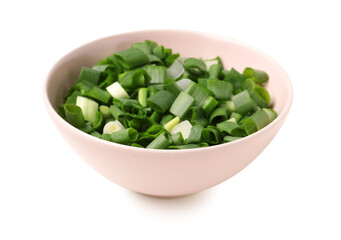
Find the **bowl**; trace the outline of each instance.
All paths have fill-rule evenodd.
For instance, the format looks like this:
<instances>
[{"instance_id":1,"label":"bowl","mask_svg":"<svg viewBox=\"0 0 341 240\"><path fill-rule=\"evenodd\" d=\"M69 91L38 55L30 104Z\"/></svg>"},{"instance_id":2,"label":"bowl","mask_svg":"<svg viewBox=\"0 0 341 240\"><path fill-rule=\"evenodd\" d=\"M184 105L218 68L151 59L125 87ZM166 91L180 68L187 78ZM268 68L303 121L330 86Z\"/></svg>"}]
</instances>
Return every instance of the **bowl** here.
<instances>
[{"instance_id":1,"label":"bowl","mask_svg":"<svg viewBox=\"0 0 341 240\"><path fill-rule=\"evenodd\" d=\"M237 41L228 38L205 33L180 30L148 30L118 34L93 41L74 50L63 57L52 67L46 79L43 92L45 104L49 115L62 136L80 157L97 172L118 185L139 193L161 197L177 197L195 193L207 189L220 183L235 175L249 164L261 153L274 137L286 119L292 103L293 91L289 77L279 64L263 53L251 47ZM220 56L225 68L234 68L241 71L247 66L266 71L269 75L270 79L266 87L272 98L273 108L278 112L278 117L266 127L251 135L236 141L219 145L204 148L180 150L157 150L137 148L118 144L99 139L83 132L74 127L61 118L56 111L57 106L61 104L68 89L77 81L78 75L82 66L93 66L101 59L105 58L113 53L130 47L132 43L141 42L147 39L152 40L184 56L197 57L208 59Z\"/></svg>"}]
</instances>

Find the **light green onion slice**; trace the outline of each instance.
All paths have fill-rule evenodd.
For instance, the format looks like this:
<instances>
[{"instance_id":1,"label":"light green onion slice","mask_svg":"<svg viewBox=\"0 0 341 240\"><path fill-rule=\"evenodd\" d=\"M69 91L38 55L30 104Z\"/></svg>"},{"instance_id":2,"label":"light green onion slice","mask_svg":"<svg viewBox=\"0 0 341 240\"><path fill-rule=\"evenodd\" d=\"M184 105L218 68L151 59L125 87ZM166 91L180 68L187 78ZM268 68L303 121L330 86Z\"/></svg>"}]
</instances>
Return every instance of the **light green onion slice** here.
<instances>
[{"instance_id":1,"label":"light green onion slice","mask_svg":"<svg viewBox=\"0 0 341 240\"><path fill-rule=\"evenodd\" d=\"M193 143L198 143L202 142L202 132L204 128L202 127L204 126L198 125L194 125L192 128L190 133L187 139L186 140L186 144Z\"/></svg>"},{"instance_id":2,"label":"light green onion slice","mask_svg":"<svg viewBox=\"0 0 341 240\"><path fill-rule=\"evenodd\" d=\"M163 66L148 65L144 67L144 68L150 77L151 78L150 83L150 84L154 85L155 84L163 84L166 82L167 78L167 68Z\"/></svg>"},{"instance_id":3,"label":"light green onion slice","mask_svg":"<svg viewBox=\"0 0 341 240\"><path fill-rule=\"evenodd\" d=\"M129 98L129 96L127 92L125 90L120 84L121 83L116 82L114 83L106 88L106 89L110 94L113 97L117 99Z\"/></svg>"},{"instance_id":4,"label":"light green onion slice","mask_svg":"<svg viewBox=\"0 0 341 240\"><path fill-rule=\"evenodd\" d=\"M234 109L231 111L234 111L243 115L247 113L252 111L254 109L254 105L252 100L247 90L245 90L235 95L231 98L234 105Z\"/></svg>"},{"instance_id":5,"label":"light green onion slice","mask_svg":"<svg viewBox=\"0 0 341 240\"><path fill-rule=\"evenodd\" d=\"M169 111L176 116L183 118L189 110L195 103L195 99L185 92L181 92L177 97L171 106Z\"/></svg>"},{"instance_id":6,"label":"light green onion slice","mask_svg":"<svg viewBox=\"0 0 341 240\"><path fill-rule=\"evenodd\" d=\"M154 149L163 149L168 147L172 142L172 141L169 135L165 133L162 133L145 148Z\"/></svg>"},{"instance_id":7,"label":"light green onion slice","mask_svg":"<svg viewBox=\"0 0 341 240\"><path fill-rule=\"evenodd\" d=\"M184 72L184 68L182 64L177 60L175 60L171 66L167 69L167 77L173 79L178 79Z\"/></svg>"},{"instance_id":8,"label":"light green onion slice","mask_svg":"<svg viewBox=\"0 0 341 240\"><path fill-rule=\"evenodd\" d=\"M169 132L180 122L180 118L178 116L174 118L165 124L164 125L165 130L167 130Z\"/></svg>"},{"instance_id":9,"label":"light green onion slice","mask_svg":"<svg viewBox=\"0 0 341 240\"><path fill-rule=\"evenodd\" d=\"M84 118L87 121L94 122L96 118L96 113L98 109L99 105L98 103L88 98L80 96L78 96L76 101L76 105L80 107L82 111Z\"/></svg>"},{"instance_id":10,"label":"light green onion slice","mask_svg":"<svg viewBox=\"0 0 341 240\"><path fill-rule=\"evenodd\" d=\"M207 79L207 88L212 92L214 97L217 99L222 100L226 100L231 99L232 93L232 85L231 83L213 79L209 79L208 81Z\"/></svg>"},{"instance_id":11,"label":"light green onion slice","mask_svg":"<svg viewBox=\"0 0 341 240\"><path fill-rule=\"evenodd\" d=\"M110 134L114 132L123 130L124 128L124 127L120 121L116 120L115 121L111 121L105 124L103 128L103 134Z\"/></svg>"},{"instance_id":12,"label":"light green onion slice","mask_svg":"<svg viewBox=\"0 0 341 240\"><path fill-rule=\"evenodd\" d=\"M181 132L183 137L185 140L189 137L192 127L191 123L187 120L186 120L184 121L183 121L178 124L171 129L170 133L173 134L178 133L176 132Z\"/></svg>"}]
</instances>

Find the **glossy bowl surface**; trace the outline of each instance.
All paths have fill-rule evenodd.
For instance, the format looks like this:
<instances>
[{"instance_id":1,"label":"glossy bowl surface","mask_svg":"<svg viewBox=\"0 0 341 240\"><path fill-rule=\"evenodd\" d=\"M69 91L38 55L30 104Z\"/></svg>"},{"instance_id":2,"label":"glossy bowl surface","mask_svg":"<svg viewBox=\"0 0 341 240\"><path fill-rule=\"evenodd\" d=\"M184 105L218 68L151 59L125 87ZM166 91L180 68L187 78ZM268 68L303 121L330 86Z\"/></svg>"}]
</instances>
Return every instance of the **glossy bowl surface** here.
<instances>
[{"instance_id":1,"label":"glossy bowl surface","mask_svg":"<svg viewBox=\"0 0 341 240\"><path fill-rule=\"evenodd\" d=\"M63 57L54 65L47 77L44 87L44 99L47 110L56 127L73 149L96 171L113 182L131 190L144 194L163 197L176 197L198 192L216 185L228 179L243 169L261 153L274 137L284 122L292 104L293 90L289 77L279 64L263 53L251 47L237 41L224 37L204 33L179 30L150 30L119 34L93 41L74 50ZM220 56L225 68L234 68L241 71L247 66L266 71L271 77L266 87L270 93L274 108L278 113L278 117L270 124L256 133L237 141L206 148L182 150L153 150L136 148L113 143L96 138L75 128L62 119L55 110L58 105L62 104L62 100L70 86L76 82L81 66L93 66L100 60L115 52L130 47L132 43L143 41L147 39L152 40L168 48L172 48L174 52L178 52L183 56L200 57L208 59Z\"/></svg>"}]
</instances>

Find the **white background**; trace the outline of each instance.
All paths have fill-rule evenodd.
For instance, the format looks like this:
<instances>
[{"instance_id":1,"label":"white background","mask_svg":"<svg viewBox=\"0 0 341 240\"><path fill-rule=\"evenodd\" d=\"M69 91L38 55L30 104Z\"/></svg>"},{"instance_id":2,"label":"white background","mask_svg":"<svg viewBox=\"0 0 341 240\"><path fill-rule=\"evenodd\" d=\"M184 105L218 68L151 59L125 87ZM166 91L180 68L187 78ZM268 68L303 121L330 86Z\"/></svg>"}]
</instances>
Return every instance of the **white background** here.
<instances>
[{"instance_id":1,"label":"white background","mask_svg":"<svg viewBox=\"0 0 341 240\"><path fill-rule=\"evenodd\" d=\"M340 145L341 35L341 16L337 1L184 1L69 1L1 1L0 6L0 70L1 125L0 176L0 239L165 239L341 239L341 162ZM87 42L106 36L130 31L162 28L195 30L230 37L251 45L269 55L282 65L292 79L294 90L294 102L287 120L276 137L261 155L242 172L214 188L185 198L169 200L151 198L128 191L110 182L95 172L82 161L64 141L47 115L42 101L42 88L44 79L52 65L66 53Z\"/></svg>"}]
</instances>

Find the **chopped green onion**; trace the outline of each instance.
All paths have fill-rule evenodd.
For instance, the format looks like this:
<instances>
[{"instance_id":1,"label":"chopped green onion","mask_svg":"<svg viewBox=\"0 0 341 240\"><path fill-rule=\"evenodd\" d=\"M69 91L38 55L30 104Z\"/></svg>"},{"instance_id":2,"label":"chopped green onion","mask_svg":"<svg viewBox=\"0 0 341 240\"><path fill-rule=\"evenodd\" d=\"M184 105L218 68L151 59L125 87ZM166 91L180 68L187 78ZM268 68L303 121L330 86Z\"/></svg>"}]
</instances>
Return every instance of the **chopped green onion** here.
<instances>
[{"instance_id":1,"label":"chopped green onion","mask_svg":"<svg viewBox=\"0 0 341 240\"><path fill-rule=\"evenodd\" d=\"M103 136L99 133L100 132L95 131L94 131L89 134L95 137L100 138Z\"/></svg>"},{"instance_id":2,"label":"chopped green onion","mask_svg":"<svg viewBox=\"0 0 341 240\"><path fill-rule=\"evenodd\" d=\"M148 89L146 88L140 88L138 91L138 102L142 105L140 106L145 107L147 106L147 102L146 102L148 94Z\"/></svg>"},{"instance_id":3,"label":"chopped green onion","mask_svg":"<svg viewBox=\"0 0 341 240\"><path fill-rule=\"evenodd\" d=\"M151 107L154 110L163 113L167 111L171 106L175 98L173 94L169 93L169 92L164 90L160 90L153 95L148 98L147 101L147 105Z\"/></svg>"},{"instance_id":4,"label":"chopped green onion","mask_svg":"<svg viewBox=\"0 0 341 240\"><path fill-rule=\"evenodd\" d=\"M195 103L195 99L185 92L181 92L177 97L171 106L169 111L176 116L183 118L189 110L194 104Z\"/></svg>"},{"instance_id":5,"label":"chopped green onion","mask_svg":"<svg viewBox=\"0 0 341 240\"><path fill-rule=\"evenodd\" d=\"M99 105L99 110L102 114L104 118L104 119L108 119L112 117L112 115L111 115L109 107L105 105L101 105L100 107Z\"/></svg>"},{"instance_id":6,"label":"chopped green onion","mask_svg":"<svg viewBox=\"0 0 341 240\"><path fill-rule=\"evenodd\" d=\"M177 59L179 58L180 54L176 53L177 54L170 54L170 55L166 57L165 61L167 66L170 67L176 60Z\"/></svg>"},{"instance_id":7,"label":"chopped green onion","mask_svg":"<svg viewBox=\"0 0 341 240\"><path fill-rule=\"evenodd\" d=\"M192 81L188 87L186 88L185 92L192 96L196 101L196 105L201 106L201 104L205 101L208 96L210 96L210 91L204 87Z\"/></svg>"},{"instance_id":8,"label":"chopped green onion","mask_svg":"<svg viewBox=\"0 0 341 240\"><path fill-rule=\"evenodd\" d=\"M208 127L203 129L202 132L204 140L208 143L214 145L219 144L222 140L222 136L220 132L213 126L208 126Z\"/></svg>"},{"instance_id":9,"label":"chopped green onion","mask_svg":"<svg viewBox=\"0 0 341 240\"><path fill-rule=\"evenodd\" d=\"M231 136L227 135L223 138L223 142L230 142L238 140L242 138L243 137Z\"/></svg>"},{"instance_id":10,"label":"chopped green onion","mask_svg":"<svg viewBox=\"0 0 341 240\"><path fill-rule=\"evenodd\" d=\"M209 68L209 78L212 79L218 79L220 75L222 68L221 64L217 63L216 64L212 64Z\"/></svg>"},{"instance_id":11,"label":"chopped green onion","mask_svg":"<svg viewBox=\"0 0 341 240\"><path fill-rule=\"evenodd\" d=\"M261 87L257 86L259 87L254 87L254 88L251 94L251 97L257 105L261 108L269 107L267 106L269 105L271 100L270 96L268 92L265 88Z\"/></svg>"},{"instance_id":12,"label":"chopped green onion","mask_svg":"<svg viewBox=\"0 0 341 240\"><path fill-rule=\"evenodd\" d=\"M238 124L232 121L228 121L230 120L222 122L221 122L217 124L217 127L221 132L225 132L232 136L236 136L241 137L247 136L247 134L244 128Z\"/></svg>"},{"instance_id":13,"label":"chopped green onion","mask_svg":"<svg viewBox=\"0 0 341 240\"><path fill-rule=\"evenodd\" d=\"M186 120L184 121L183 121L178 124L171 129L170 133L173 134L178 133L176 132L181 132L184 139L186 140L190 134L192 127L191 123L187 120Z\"/></svg>"},{"instance_id":14,"label":"chopped green onion","mask_svg":"<svg viewBox=\"0 0 341 240\"><path fill-rule=\"evenodd\" d=\"M169 135L165 133L161 133L158 137L149 144L146 148L153 149L163 149L168 147L172 142L172 141L169 136Z\"/></svg>"},{"instance_id":15,"label":"chopped green onion","mask_svg":"<svg viewBox=\"0 0 341 240\"><path fill-rule=\"evenodd\" d=\"M136 69L138 70L131 71L126 74L118 81L124 89L132 89L142 87L148 86L147 85L151 79L151 78L144 69Z\"/></svg>"},{"instance_id":16,"label":"chopped green onion","mask_svg":"<svg viewBox=\"0 0 341 240\"><path fill-rule=\"evenodd\" d=\"M227 120L227 113L226 108L222 107L218 107L220 108L217 108L213 111L209 117L209 124L211 125L215 125L220 122Z\"/></svg>"},{"instance_id":17,"label":"chopped green onion","mask_svg":"<svg viewBox=\"0 0 341 240\"><path fill-rule=\"evenodd\" d=\"M204 127L206 127L208 124L208 120L206 116L205 117L205 112L201 107L197 106L191 108L191 117L190 122L194 125L200 125Z\"/></svg>"},{"instance_id":18,"label":"chopped green onion","mask_svg":"<svg viewBox=\"0 0 341 240\"><path fill-rule=\"evenodd\" d=\"M198 143L202 142L202 136L203 126L199 125L194 125L192 128L190 133L187 139L186 140L186 144L193 143Z\"/></svg>"},{"instance_id":19,"label":"chopped green onion","mask_svg":"<svg viewBox=\"0 0 341 240\"><path fill-rule=\"evenodd\" d=\"M185 143L185 141L184 140L181 132L178 132L172 135L171 136L172 145L181 145Z\"/></svg>"},{"instance_id":20,"label":"chopped green onion","mask_svg":"<svg viewBox=\"0 0 341 240\"><path fill-rule=\"evenodd\" d=\"M148 40L145 40L145 42L141 42L132 44L132 48L138 48L140 49L147 54L152 54L152 49L156 47L157 47L158 44L156 42Z\"/></svg>"},{"instance_id":21,"label":"chopped green onion","mask_svg":"<svg viewBox=\"0 0 341 240\"><path fill-rule=\"evenodd\" d=\"M133 142L137 140L138 136L138 132L135 129L131 128L127 128L119 131L114 131L114 132L110 134L110 140L113 142L123 144L128 144Z\"/></svg>"},{"instance_id":22,"label":"chopped green onion","mask_svg":"<svg viewBox=\"0 0 341 240\"><path fill-rule=\"evenodd\" d=\"M125 115L123 111L117 106L115 105L111 105L109 108L111 114L114 118L115 120L119 120L119 118Z\"/></svg>"},{"instance_id":23,"label":"chopped green onion","mask_svg":"<svg viewBox=\"0 0 341 240\"><path fill-rule=\"evenodd\" d=\"M105 124L103 128L103 134L110 134L114 132L123 130L124 128L124 127L120 121L116 120L115 121L111 121Z\"/></svg>"},{"instance_id":24,"label":"chopped green onion","mask_svg":"<svg viewBox=\"0 0 341 240\"><path fill-rule=\"evenodd\" d=\"M79 106L72 104L66 104L64 105L65 113L65 119L72 125L78 128L84 125L85 121L83 116L81 108Z\"/></svg>"},{"instance_id":25,"label":"chopped green onion","mask_svg":"<svg viewBox=\"0 0 341 240\"><path fill-rule=\"evenodd\" d=\"M181 93L181 90L174 80L171 79L170 78L168 83L164 84L163 88L171 93L176 97Z\"/></svg>"},{"instance_id":26,"label":"chopped green onion","mask_svg":"<svg viewBox=\"0 0 341 240\"><path fill-rule=\"evenodd\" d=\"M165 51L164 46L158 46L152 49L152 53L156 56L161 59L163 59L167 56L166 55Z\"/></svg>"},{"instance_id":27,"label":"chopped green onion","mask_svg":"<svg viewBox=\"0 0 341 240\"><path fill-rule=\"evenodd\" d=\"M96 85L99 81L101 76L101 72L98 71L87 67L82 67L81 71L79 75L78 82L86 81Z\"/></svg>"},{"instance_id":28,"label":"chopped green onion","mask_svg":"<svg viewBox=\"0 0 341 240\"><path fill-rule=\"evenodd\" d=\"M190 83L193 81L187 78L183 78L183 79L178 80L176 83L182 91L186 89L190 84Z\"/></svg>"},{"instance_id":29,"label":"chopped green onion","mask_svg":"<svg viewBox=\"0 0 341 240\"><path fill-rule=\"evenodd\" d=\"M208 116L209 116L213 110L218 104L218 101L214 98L212 96L208 96L205 100L201 105L201 106L204 111L207 117Z\"/></svg>"},{"instance_id":30,"label":"chopped green onion","mask_svg":"<svg viewBox=\"0 0 341 240\"><path fill-rule=\"evenodd\" d=\"M180 121L180 118L178 117L176 117L174 118L165 124L164 125L165 131L166 129L169 133L173 127L174 128Z\"/></svg>"},{"instance_id":31,"label":"chopped green onion","mask_svg":"<svg viewBox=\"0 0 341 240\"><path fill-rule=\"evenodd\" d=\"M184 62L184 67L186 71L193 75L198 76L203 76L206 74L207 70L206 64L201 60L196 58L187 58Z\"/></svg>"},{"instance_id":32,"label":"chopped green onion","mask_svg":"<svg viewBox=\"0 0 341 240\"><path fill-rule=\"evenodd\" d=\"M65 103L66 104L76 104L76 100L78 96L81 96L81 93L80 92L76 90L76 91L73 92L67 99Z\"/></svg>"},{"instance_id":33,"label":"chopped green onion","mask_svg":"<svg viewBox=\"0 0 341 240\"><path fill-rule=\"evenodd\" d=\"M150 83L151 84L163 84L166 82L167 78L167 68L163 66L160 66L148 65L144 67L144 68L150 77L151 78Z\"/></svg>"},{"instance_id":34,"label":"chopped green onion","mask_svg":"<svg viewBox=\"0 0 341 240\"><path fill-rule=\"evenodd\" d=\"M90 99L86 98L87 97L78 96L76 100L76 105L80 107L85 120L87 121L94 122L96 119L96 113L98 109L99 105L98 103Z\"/></svg>"},{"instance_id":35,"label":"chopped green onion","mask_svg":"<svg viewBox=\"0 0 341 240\"><path fill-rule=\"evenodd\" d=\"M144 132L148 129L153 125L153 123L149 118L145 118L139 119L140 118L135 118L128 122L129 127L136 129L139 132Z\"/></svg>"},{"instance_id":36,"label":"chopped green onion","mask_svg":"<svg viewBox=\"0 0 341 240\"><path fill-rule=\"evenodd\" d=\"M128 94L122 86L117 82L114 83L106 88L106 89L110 94L113 97L117 99L128 98L129 98L129 96Z\"/></svg>"},{"instance_id":37,"label":"chopped green onion","mask_svg":"<svg viewBox=\"0 0 341 240\"><path fill-rule=\"evenodd\" d=\"M233 96L232 97L232 101L234 105L234 109L231 111L234 111L243 115L253 110L254 109L254 105L252 100L247 90L245 90Z\"/></svg>"},{"instance_id":38,"label":"chopped green onion","mask_svg":"<svg viewBox=\"0 0 341 240\"><path fill-rule=\"evenodd\" d=\"M227 73L227 74L224 79L224 81L230 82L233 86L233 89L236 90L241 88L246 78L246 77L233 68Z\"/></svg>"},{"instance_id":39,"label":"chopped green onion","mask_svg":"<svg viewBox=\"0 0 341 240\"><path fill-rule=\"evenodd\" d=\"M94 127L92 126L92 122L85 122L83 126L79 127L78 129L84 132L89 134L94 131L95 131Z\"/></svg>"},{"instance_id":40,"label":"chopped green onion","mask_svg":"<svg viewBox=\"0 0 341 240\"><path fill-rule=\"evenodd\" d=\"M124 67L128 69L131 69L139 66L144 65L149 63L149 60L147 56L141 49L137 48L131 48L124 50L120 51L115 54L114 55L119 63Z\"/></svg>"},{"instance_id":41,"label":"chopped green onion","mask_svg":"<svg viewBox=\"0 0 341 240\"><path fill-rule=\"evenodd\" d=\"M223 100L227 100L231 98L232 92L232 85L231 83L213 79L209 79L208 81L207 79L207 87L213 94L216 99Z\"/></svg>"},{"instance_id":42,"label":"chopped green onion","mask_svg":"<svg viewBox=\"0 0 341 240\"><path fill-rule=\"evenodd\" d=\"M184 68L183 66L179 61L175 60L171 66L167 69L167 77L173 79L178 79L184 72Z\"/></svg>"},{"instance_id":43,"label":"chopped green onion","mask_svg":"<svg viewBox=\"0 0 341 240\"><path fill-rule=\"evenodd\" d=\"M266 72L259 70L248 67L244 69L243 75L249 78L253 78L256 83L262 84L266 83L269 79L269 75Z\"/></svg>"},{"instance_id":44,"label":"chopped green onion","mask_svg":"<svg viewBox=\"0 0 341 240\"><path fill-rule=\"evenodd\" d=\"M93 126L95 130L99 130L98 129L102 128L104 120L103 116L100 111L97 111L95 117L95 121L93 122Z\"/></svg>"},{"instance_id":45,"label":"chopped green onion","mask_svg":"<svg viewBox=\"0 0 341 240\"><path fill-rule=\"evenodd\" d=\"M167 114L169 115L164 115L161 120L160 123L160 125L164 126L167 122L171 121L174 117L172 114Z\"/></svg>"}]
</instances>

